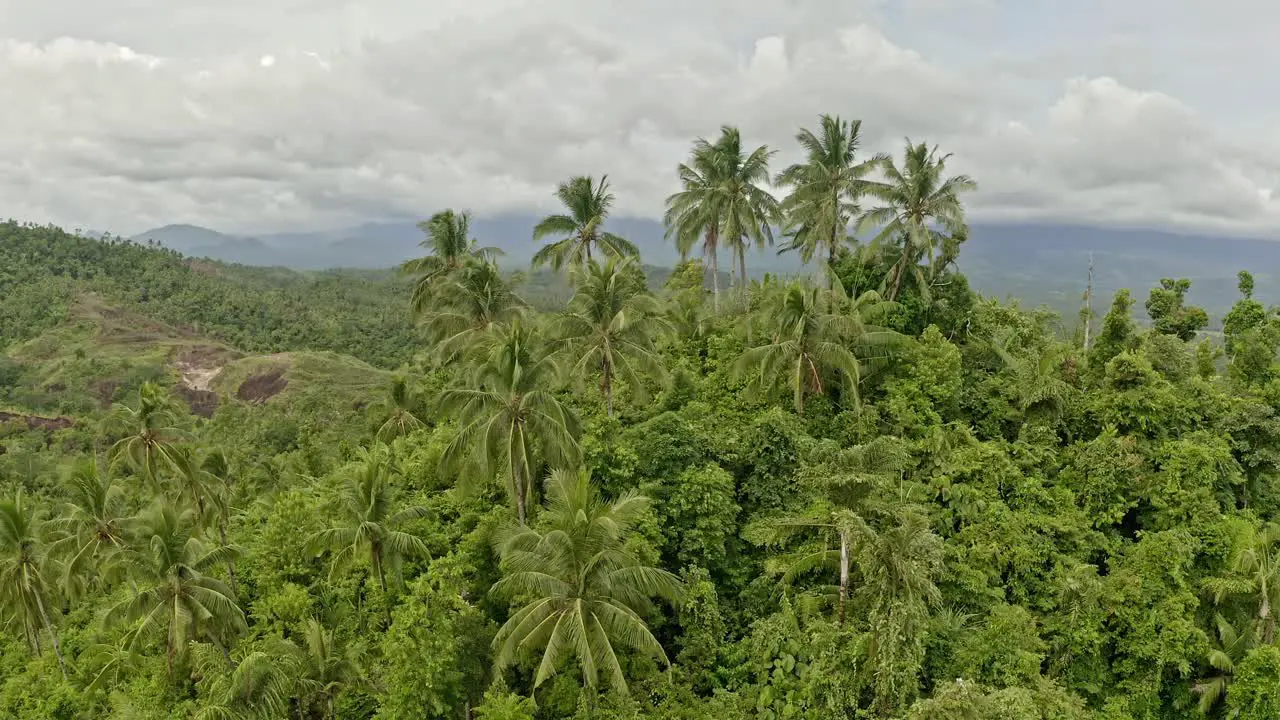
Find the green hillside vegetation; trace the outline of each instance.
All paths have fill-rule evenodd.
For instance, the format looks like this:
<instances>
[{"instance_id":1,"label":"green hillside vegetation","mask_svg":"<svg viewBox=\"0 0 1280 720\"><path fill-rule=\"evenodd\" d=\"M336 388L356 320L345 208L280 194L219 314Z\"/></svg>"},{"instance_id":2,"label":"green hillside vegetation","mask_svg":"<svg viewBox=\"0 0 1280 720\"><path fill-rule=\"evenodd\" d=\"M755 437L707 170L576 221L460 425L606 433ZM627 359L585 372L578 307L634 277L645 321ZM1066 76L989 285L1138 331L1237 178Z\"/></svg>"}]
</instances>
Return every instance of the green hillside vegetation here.
<instances>
[{"instance_id":1,"label":"green hillside vegetation","mask_svg":"<svg viewBox=\"0 0 1280 720\"><path fill-rule=\"evenodd\" d=\"M51 228L5 225L0 390L0 718L155 718L585 720L1148 720L1280 718L1280 415L1280 314L1254 299L1254 277L1243 271L1220 336L1204 337L1208 319L1179 278L1098 300L1099 313L1067 318L976 295L956 268L967 233L963 202L975 181L951 173L940 150L910 143L898 157L863 156L858 124L828 118L798 137L807 159L785 169L731 128L694 144L665 208L670 240L691 255L656 288L628 242L610 234L610 188L602 177L567 179L536 241L567 297L555 307L532 301L527 281L504 274L454 210L425 222L424 259L380 280L192 263L168 250L74 238ZM808 257L816 278L749 280L748 248L773 242ZM869 243L851 239L872 225L883 230Z\"/></svg>"}]
</instances>

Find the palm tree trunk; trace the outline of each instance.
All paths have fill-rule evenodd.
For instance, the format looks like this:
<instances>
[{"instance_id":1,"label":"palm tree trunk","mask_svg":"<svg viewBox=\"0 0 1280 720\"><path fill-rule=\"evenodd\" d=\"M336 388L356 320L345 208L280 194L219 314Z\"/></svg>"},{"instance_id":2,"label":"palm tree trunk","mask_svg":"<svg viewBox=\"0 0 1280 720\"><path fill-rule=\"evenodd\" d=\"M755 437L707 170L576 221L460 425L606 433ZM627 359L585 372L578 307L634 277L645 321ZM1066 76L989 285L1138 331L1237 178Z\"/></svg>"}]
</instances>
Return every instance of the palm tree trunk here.
<instances>
[{"instance_id":1,"label":"palm tree trunk","mask_svg":"<svg viewBox=\"0 0 1280 720\"><path fill-rule=\"evenodd\" d=\"M840 557L838 603L838 624L842 628L845 622L849 580L849 537L847 529L841 529L839 533L840 537Z\"/></svg>"},{"instance_id":2,"label":"palm tree trunk","mask_svg":"<svg viewBox=\"0 0 1280 720\"><path fill-rule=\"evenodd\" d=\"M718 303L719 299L719 281L717 251L717 232L714 227L707 232L706 246L707 252L710 257L711 263L713 291L713 311L718 313L719 307Z\"/></svg>"},{"instance_id":3,"label":"palm tree trunk","mask_svg":"<svg viewBox=\"0 0 1280 720\"><path fill-rule=\"evenodd\" d=\"M837 248L837 230L833 228L828 249L828 254L826 263L828 298L828 306L827 311L829 314L834 312L834 303L835 273L834 264L836 260Z\"/></svg>"},{"instance_id":4,"label":"palm tree trunk","mask_svg":"<svg viewBox=\"0 0 1280 720\"><path fill-rule=\"evenodd\" d=\"M234 558L228 561L229 578L230 584L233 594L238 595L238 591ZM219 519L219 530L221 543L224 547L228 545L228 540L225 513Z\"/></svg>"},{"instance_id":5,"label":"palm tree trunk","mask_svg":"<svg viewBox=\"0 0 1280 720\"><path fill-rule=\"evenodd\" d=\"M606 401L607 417L613 417L612 372L611 365L607 355L602 359L602 372L601 389Z\"/></svg>"},{"instance_id":6,"label":"palm tree trunk","mask_svg":"<svg viewBox=\"0 0 1280 720\"><path fill-rule=\"evenodd\" d=\"M747 282L745 256L746 246L745 240L738 249L739 269L739 275L740 291L745 301L747 290Z\"/></svg>"},{"instance_id":7,"label":"palm tree trunk","mask_svg":"<svg viewBox=\"0 0 1280 720\"><path fill-rule=\"evenodd\" d=\"M175 636L176 632L175 626L176 617L171 614L166 641L166 657L167 677L172 681L176 650Z\"/></svg>"},{"instance_id":8,"label":"palm tree trunk","mask_svg":"<svg viewBox=\"0 0 1280 720\"><path fill-rule=\"evenodd\" d=\"M890 279L886 296L886 300L891 302L895 300L899 290L903 273L907 260L907 252L904 248L903 254L890 271Z\"/></svg>"},{"instance_id":9,"label":"palm tree trunk","mask_svg":"<svg viewBox=\"0 0 1280 720\"><path fill-rule=\"evenodd\" d=\"M387 588L382 560L381 545L375 541L370 545L371 563L375 571L380 588L385 595Z\"/></svg>"},{"instance_id":10,"label":"palm tree trunk","mask_svg":"<svg viewBox=\"0 0 1280 720\"><path fill-rule=\"evenodd\" d=\"M517 514L518 522L523 525L526 521L526 495L524 487L524 483L519 463L512 463L512 478L517 510Z\"/></svg>"},{"instance_id":11,"label":"palm tree trunk","mask_svg":"<svg viewBox=\"0 0 1280 720\"><path fill-rule=\"evenodd\" d=\"M53 627L45 608L43 600L38 592L35 595L37 606L41 616L42 621L46 629L50 633L52 645L64 680L67 680L67 673L64 660L60 650L60 645L58 636L56 631Z\"/></svg>"},{"instance_id":12,"label":"palm tree trunk","mask_svg":"<svg viewBox=\"0 0 1280 720\"><path fill-rule=\"evenodd\" d=\"M1274 643L1275 638L1276 624L1275 618L1272 615L1269 594L1269 589L1264 577L1262 584L1262 601L1259 610L1259 617L1262 627L1262 638L1264 643L1269 645Z\"/></svg>"}]
</instances>

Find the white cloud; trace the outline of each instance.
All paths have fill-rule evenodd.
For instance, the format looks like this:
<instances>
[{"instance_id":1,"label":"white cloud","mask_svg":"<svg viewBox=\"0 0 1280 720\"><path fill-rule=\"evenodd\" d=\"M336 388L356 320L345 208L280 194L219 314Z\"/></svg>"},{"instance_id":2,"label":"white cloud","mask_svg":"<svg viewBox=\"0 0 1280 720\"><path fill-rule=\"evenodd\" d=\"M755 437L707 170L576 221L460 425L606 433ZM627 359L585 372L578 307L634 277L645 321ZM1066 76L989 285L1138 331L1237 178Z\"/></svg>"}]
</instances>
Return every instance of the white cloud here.
<instances>
[{"instance_id":1,"label":"white cloud","mask_svg":"<svg viewBox=\"0 0 1280 720\"><path fill-rule=\"evenodd\" d=\"M1132 36L1131 16L1115 16L1105 67L1089 61L1067 27L1057 43L971 43L966 55L910 37L894 20L893 2L808 0L751 7L727 1L624 3L620 0L318 3L299 21L293 3L271 0L160 4L157 0L24 3L0 0L9 40L0 40L0 81L11 111L0 116L0 214L129 232L168 222L193 222L231 231L323 227L458 206L484 213L546 209L555 183L573 173L610 174L623 214L656 217L691 140L729 122L741 126L748 141L778 147L780 165L794 158L792 136L824 111L863 119L867 150L899 151L903 136L937 143L983 188L970 199L976 217L1033 217L1206 226L1252 231L1280 229L1280 213L1270 191L1280 183L1280 149L1231 137L1211 109L1171 93L1150 50L1166 37ZM937 18L939 32L960 26L966 13L1010 22L994 4L980 0L915 0L907 10L915 24ZM1273 119L1262 106L1257 125Z\"/></svg>"}]
</instances>

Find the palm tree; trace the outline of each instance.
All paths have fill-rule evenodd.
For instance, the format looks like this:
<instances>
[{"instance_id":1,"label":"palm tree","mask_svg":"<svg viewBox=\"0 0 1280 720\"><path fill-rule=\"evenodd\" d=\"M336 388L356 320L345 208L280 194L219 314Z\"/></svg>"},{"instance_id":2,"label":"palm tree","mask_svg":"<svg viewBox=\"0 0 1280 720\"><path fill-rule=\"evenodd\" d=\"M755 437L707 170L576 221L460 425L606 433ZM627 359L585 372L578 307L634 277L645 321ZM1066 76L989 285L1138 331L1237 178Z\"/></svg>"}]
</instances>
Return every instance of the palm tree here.
<instances>
[{"instance_id":1,"label":"palm tree","mask_svg":"<svg viewBox=\"0 0 1280 720\"><path fill-rule=\"evenodd\" d=\"M849 302L836 280L836 290L830 291L795 280L780 290L766 293L754 321L754 335L762 337L764 342L744 351L733 368L738 377L749 376L757 388L771 390L780 386L790 387L796 412L803 415L805 396L812 394L823 394L831 378L839 379L842 392L857 406L859 401L858 386L868 365L887 359L893 347L903 340L901 335L871 323L891 308L872 290Z\"/></svg>"},{"instance_id":2,"label":"palm tree","mask_svg":"<svg viewBox=\"0 0 1280 720\"><path fill-rule=\"evenodd\" d=\"M114 576L119 566L120 555L127 545L127 527L130 520L126 510L122 490L109 474L101 472L95 459L87 459L74 464L65 484L69 500L63 507L59 517L48 522L53 539L49 549L52 557L59 558L62 569L64 590L70 597L81 597L91 588L98 588Z\"/></svg>"},{"instance_id":3,"label":"palm tree","mask_svg":"<svg viewBox=\"0 0 1280 720\"><path fill-rule=\"evenodd\" d=\"M780 252L794 250L799 252L803 262L808 263L816 256L825 256L825 267L830 274L839 249L847 237L850 225L861 213L860 201L867 191L866 175L886 161L888 156L878 155L859 161L856 156L860 143L860 119L851 123L830 115L821 115L818 134L803 128L795 137L807 154L805 160L788 167L778 174L775 184L781 187L792 187L792 192L780 204L792 242Z\"/></svg>"},{"instance_id":4,"label":"palm tree","mask_svg":"<svg viewBox=\"0 0 1280 720\"><path fill-rule=\"evenodd\" d=\"M430 339L437 345L436 352L441 361L447 361L468 350L494 326L511 322L523 316L529 307L514 291L512 284L492 261L468 264L442 281L435 294L435 305L426 316L426 323Z\"/></svg>"},{"instance_id":5,"label":"palm tree","mask_svg":"<svg viewBox=\"0 0 1280 720\"><path fill-rule=\"evenodd\" d=\"M425 516L425 508L415 506L392 512L392 488L389 481L392 470L389 451L383 444L370 449L362 449L356 462L349 470L343 490L339 524L310 536L306 543L312 552L333 551L331 576L347 566L362 555L368 557L371 576L377 580L382 591L387 592L386 571L388 566L396 570L405 556L428 557L426 546L420 538L394 528L407 520Z\"/></svg>"},{"instance_id":6,"label":"palm tree","mask_svg":"<svg viewBox=\"0 0 1280 720\"><path fill-rule=\"evenodd\" d=\"M47 609L47 602L53 593L45 574L46 556L39 540L40 524L33 511L26 504L20 492L13 499L0 502L0 603L11 621L20 623L33 650L38 653L40 649L40 632L47 632L64 679L68 676L58 636Z\"/></svg>"},{"instance_id":7,"label":"palm tree","mask_svg":"<svg viewBox=\"0 0 1280 720\"><path fill-rule=\"evenodd\" d=\"M910 450L898 438L882 436L868 443L843 450L828 462L819 463L802 476L802 480L815 487L819 498L800 514L769 521L763 538L770 542L783 542L799 532L819 531L818 542L805 544L795 551L769 559L765 566L782 574L782 581L789 584L810 571L835 566L839 582L833 591L839 624L844 625L850 588L850 572L854 555L863 544L874 539L876 535L865 520L867 498L900 476L911 460Z\"/></svg>"},{"instance_id":8,"label":"palm tree","mask_svg":"<svg viewBox=\"0 0 1280 720\"><path fill-rule=\"evenodd\" d=\"M717 179L713 148L704 138L695 140L689 161L676 166L682 189L666 198L664 221L667 239L674 239L683 260L697 243L701 240L703 253L710 260L713 292L713 308L718 311L719 285L718 255L721 221L716 189Z\"/></svg>"},{"instance_id":9,"label":"palm tree","mask_svg":"<svg viewBox=\"0 0 1280 720\"><path fill-rule=\"evenodd\" d=\"M225 453L219 449L214 449L205 454L200 466L200 471L203 476L203 487L212 503L211 507L215 511L219 540L223 546L229 545L228 526L232 512L232 506L234 487L234 477L230 462ZM238 593L236 575L235 559L231 558L227 560L230 585L234 593Z\"/></svg>"},{"instance_id":10,"label":"palm tree","mask_svg":"<svg viewBox=\"0 0 1280 720\"><path fill-rule=\"evenodd\" d=\"M963 192L976 189L976 183L965 174L945 178L946 162L952 155L938 155L936 146L932 148L923 143L913 144L907 139L902 168L898 167L892 159L885 159L881 165L886 181L868 183L865 190L882 202L884 206L868 211L861 219L861 226L879 226L881 230L872 242L879 244L892 237L902 243L901 254L885 278L887 299L895 301L906 273L913 273L923 293L928 290L919 262L926 256L932 266L938 249L945 245L949 233L953 237L965 233L964 210L958 195Z\"/></svg>"},{"instance_id":11,"label":"palm tree","mask_svg":"<svg viewBox=\"0 0 1280 720\"><path fill-rule=\"evenodd\" d=\"M609 214L615 199L606 176L602 176L597 184L591 176L575 176L557 187L555 195L565 207L567 214L553 214L542 219L533 229L533 241L540 241L548 237L560 238L540 248L532 258L534 269L548 263L557 271L567 264L575 266L591 262L593 245L605 254L613 256L638 255L638 250L632 243L612 233L603 230L603 225Z\"/></svg>"},{"instance_id":12,"label":"palm tree","mask_svg":"<svg viewBox=\"0 0 1280 720\"><path fill-rule=\"evenodd\" d=\"M565 658L577 658L585 686L595 688L602 670L614 688L624 692L628 689L618 654L619 647L630 647L666 664L667 654L645 624L644 616L650 612L654 595L675 602L681 591L680 582L672 573L645 565L625 546L629 531L647 506L647 499L631 492L611 504L599 498L585 472L557 470L547 479L550 506L538 530L519 524L496 534L495 547L501 556L504 576L491 590L495 596L514 599L522 603L494 637L497 670L505 668L529 651L543 651L534 681L536 687L554 674Z\"/></svg>"},{"instance_id":13,"label":"palm tree","mask_svg":"<svg viewBox=\"0 0 1280 720\"><path fill-rule=\"evenodd\" d=\"M1058 372L1066 358L1067 349L1065 345L1054 343L1046 347L1029 349L1024 353L1016 353L1009 348L1013 332L1006 331L995 338L991 344L993 349L1006 367L1012 372L1014 380L1011 389L1018 407L1025 415L1041 408L1056 417L1073 392L1072 386L1060 377Z\"/></svg>"},{"instance_id":14,"label":"palm tree","mask_svg":"<svg viewBox=\"0 0 1280 720\"><path fill-rule=\"evenodd\" d=\"M301 705L309 708L318 705L323 718L336 718L334 700L344 689L364 685L365 679L360 669L358 657L351 649L342 647L335 639L333 632L314 618L309 618L303 628L303 643L299 650L300 663L298 669L298 678L302 692Z\"/></svg>"},{"instance_id":15,"label":"palm tree","mask_svg":"<svg viewBox=\"0 0 1280 720\"><path fill-rule=\"evenodd\" d=\"M552 357L529 329L518 321L509 326L495 328L488 340L488 355L465 385L442 392L439 405L444 415L458 418L461 428L442 454L441 469L459 469L465 459L472 459L483 475L491 477L497 467L503 471L521 524L527 519L526 504L531 492L530 481L536 468L535 450L540 449L544 457L557 467L576 464L580 454L578 441L579 423L575 414L558 400L549 388L560 372Z\"/></svg>"},{"instance_id":16,"label":"palm tree","mask_svg":"<svg viewBox=\"0 0 1280 720\"><path fill-rule=\"evenodd\" d=\"M1276 639L1277 622L1275 609L1280 603L1280 524L1270 523L1260 526L1244 519L1229 520L1233 536L1227 576L1209 579L1205 585L1213 594L1216 602L1220 603L1228 597L1248 598L1257 607L1254 625L1258 640L1264 644L1273 644Z\"/></svg>"},{"instance_id":17,"label":"palm tree","mask_svg":"<svg viewBox=\"0 0 1280 720\"><path fill-rule=\"evenodd\" d=\"M381 424L375 434L376 442L389 443L396 438L406 436L426 427L425 423L415 415L416 400L409 389L407 380L403 377L395 377L391 383L381 408L385 419Z\"/></svg>"},{"instance_id":18,"label":"palm tree","mask_svg":"<svg viewBox=\"0 0 1280 720\"><path fill-rule=\"evenodd\" d=\"M147 588L116 605L108 614L108 618L138 623L131 635L130 646L135 647L152 631L164 630L167 667L171 678L176 661L190 640L208 638L225 648L231 633L245 628L245 618L229 586L206 572L235 558L239 553L239 547L224 545L208 548L195 533L200 520L191 509L180 513L171 506L162 504L152 508L145 516L130 570Z\"/></svg>"},{"instance_id":19,"label":"palm tree","mask_svg":"<svg viewBox=\"0 0 1280 720\"><path fill-rule=\"evenodd\" d=\"M746 284L745 256L748 240L760 247L773 243L771 223L780 219L779 202L761 186L769 181L768 161L775 152L762 145L748 153L743 149L740 132L736 127L723 126L719 140L712 144L700 138L695 142L690 163L677 167L683 190L667 198L666 222L669 237L673 235L684 256L700 236L704 237L704 251L711 257L713 277L718 273L716 251L722 240L738 258L739 284L745 294ZM718 297L718 278L713 283Z\"/></svg>"},{"instance_id":20,"label":"palm tree","mask_svg":"<svg viewBox=\"0 0 1280 720\"><path fill-rule=\"evenodd\" d=\"M1207 662L1215 672L1209 676L1195 683L1192 688L1200 697L1198 705L1201 713L1207 717L1211 715L1214 708L1226 697L1231 680L1238 664L1255 645L1253 632L1240 632L1219 613L1215 617L1216 639L1208 653Z\"/></svg>"},{"instance_id":21,"label":"palm tree","mask_svg":"<svg viewBox=\"0 0 1280 720\"><path fill-rule=\"evenodd\" d=\"M665 377L665 367L654 345L655 337L668 326L661 314L661 304L647 290L643 273L636 267L632 256L620 259L614 258L603 264L592 261L579 275L575 292L565 313L553 320L554 346L572 361L568 368L569 375L579 380L598 372L608 415L612 417L614 378L620 375L638 396L644 395L646 377L660 380Z\"/></svg>"},{"instance_id":22,"label":"palm tree","mask_svg":"<svg viewBox=\"0 0 1280 720\"><path fill-rule=\"evenodd\" d=\"M219 490L220 479L213 476L204 468L192 449L185 447L175 447L172 454L173 479L170 490L170 497L177 505L195 510L197 519L203 524L207 523L217 517L220 503L224 499Z\"/></svg>"},{"instance_id":23,"label":"palm tree","mask_svg":"<svg viewBox=\"0 0 1280 720\"><path fill-rule=\"evenodd\" d=\"M418 227L427 235L419 244L430 252L427 256L407 261L400 266L401 272L417 276L411 296L411 306L415 314L422 314L429 309L434 299L434 293L440 280L472 261L485 261L501 254L500 249L489 247L480 248L469 234L471 217L469 212L457 213L450 208L434 214L429 220L419 223Z\"/></svg>"},{"instance_id":24,"label":"palm tree","mask_svg":"<svg viewBox=\"0 0 1280 720\"><path fill-rule=\"evenodd\" d=\"M192 651L195 673L198 677L203 706L194 716L199 720L272 720L288 716L298 682L299 654L292 642L278 638L269 638L263 641L242 644L226 655L221 647L202 643L194 645Z\"/></svg>"},{"instance_id":25,"label":"palm tree","mask_svg":"<svg viewBox=\"0 0 1280 720\"><path fill-rule=\"evenodd\" d=\"M162 387L152 382L145 382L140 386L138 406L134 409L120 403L115 406L112 414L126 434L111 447L108 454L108 466L113 472L123 465L140 474L147 481L154 484L159 483L158 470L174 468L174 443L181 439L183 434L178 425L182 414L170 394Z\"/></svg>"}]
</instances>

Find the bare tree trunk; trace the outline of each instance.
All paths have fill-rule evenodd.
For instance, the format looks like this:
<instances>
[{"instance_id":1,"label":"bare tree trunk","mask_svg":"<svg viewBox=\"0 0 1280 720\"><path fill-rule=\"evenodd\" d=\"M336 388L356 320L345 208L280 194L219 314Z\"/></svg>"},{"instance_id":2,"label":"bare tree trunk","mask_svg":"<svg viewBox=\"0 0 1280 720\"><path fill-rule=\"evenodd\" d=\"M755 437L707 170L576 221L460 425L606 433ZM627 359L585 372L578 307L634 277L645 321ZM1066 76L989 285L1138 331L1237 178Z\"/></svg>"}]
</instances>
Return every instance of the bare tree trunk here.
<instances>
[{"instance_id":1,"label":"bare tree trunk","mask_svg":"<svg viewBox=\"0 0 1280 720\"><path fill-rule=\"evenodd\" d=\"M60 650L60 644L58 635L50 620L45 608L43 600L37 591L35 597L42 621L45 627L50 633L52 646L54 650L64 681L67 680L67 673L64 660Z\"/></svg>"},{"instance_id":2,"label":"bare tree trunk","mask_svg":"<svg viewBox=\"0 0 1280 720\"><path fill-rule=\"evenodd\" d=\"M841 529L839 533L840 537L840 557L838 603L838 624L843 627L846 615L846 605L848 593L850 561L849 556L849 535L847 529Z\"/></svg>"}]
</instances>

